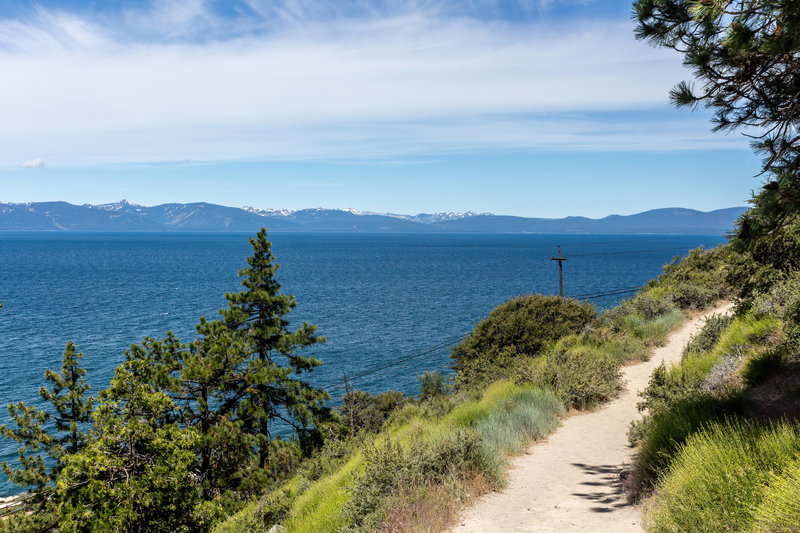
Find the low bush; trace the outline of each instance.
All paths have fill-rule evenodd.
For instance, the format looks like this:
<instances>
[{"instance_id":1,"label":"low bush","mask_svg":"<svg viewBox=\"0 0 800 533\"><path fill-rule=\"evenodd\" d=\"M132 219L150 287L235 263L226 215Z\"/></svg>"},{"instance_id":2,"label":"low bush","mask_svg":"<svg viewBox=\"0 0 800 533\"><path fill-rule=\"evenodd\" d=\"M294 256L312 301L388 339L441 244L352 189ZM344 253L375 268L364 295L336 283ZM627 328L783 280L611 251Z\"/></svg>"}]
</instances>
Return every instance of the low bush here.
<instances>
[{"instance_id":1,"label":"low bush","mask_svg":"<svg viewBox=\"0 0 800 533\"><path fill-rule=\"evenodd\" d=\"M658 346L663 345L669 332L673 330L682 322L684 317L681 311L675 309L654 319L649 320L638 314L627 314L618 321L618 327L623 331L638 339L648 346Z\"/></svg>"},{"instance_id":2,"label":"low bush","mask_svg":"<svg viewBox=\"0 0 800 533\"><path fill-rule=\"evenodd\" d=\"M538 354L550 343L568 334L580 332L596 319L596 311L592 305L556 296L545 296L536 294L516 297L496 307L487 318L478 323L464 341L453 349L451 355L454 361L454 366L463 382L468 366L475 375L480 368L498 366L502 368L509 366L509 359L517 359L521 357L532 357Z\"/></svg>"},{"instance_id":3,"label":"low bush","mask_svg":"<svg viewBox=\"0 0 800 533\"><path fill-rule=\"evenodd\" d=\"M677 308L670 299L665 297L663 290L657 287L653 287L639 292L630 301L628 312L639 316L648 322L658 318L663 315L673 312Z\"/></svg>"},{"instance_id":4,"label":"low bush","mask_svg":"<svg viewBox=\"0 0 800 533\"><path fill-rule=\"evenodd\" d=\"M289 483L282 487L269 493L260 499L252 501L238 512L234 514L214 528L213 533L266 532L274 525L284 520L292 506L297 496L297 481Z\"/></svg>"},{"instance_id":5,"label":"low bush","mask_svg":"<svg viewBox=\"0 0 800 533\"><path fill-rule=\"evenodd\" d=\"M605 352L578 344L574 346L556 346L546 354L543 375L544 384L562 398L567 407L581 409L590 408L615 396L621 388L621 378L620 363Z\"/></svg>"},{"instance_id":6,"label":"low bush","mask_svg":"<svg viewBox=\"0 0 800 533\"><path fill-rule=\"evenodd\" d=\"M669 264L665 266L663 274L658 278L657 285L663 289L666 297L680 309L704 309L715 301L728 296L730 292L730 286L726 279L728 268L728 258L729 252L726 246L719 246L709 250L705 250L701 247L690 251L688 255L682 259L676 258Z\"/></svg>"},{"instance_id":7,"label":"low bush","mask_svg":"<svg viewBox=\"0 0 800 533\"><path fill-rule=\"evenodd\" d=\"M421 402L431 401L446 395L452 390L452 383L450 378L441 372L435 371L427 371L420 375L416 375L420 385L420 391L417 399Z\"/></svg>"},{"instance_id":8,"label":"low bush","mask_svg":"<svg viewBox=\"0 0 800 533\"><path fill-rule=\"evenodd\" d=\"M800 480L800 457L796 457L784 467L781 473L773 473L770 477L760 503L754 511L753 516L752 533L798 533L800 529Z\"/></svg>"},{"instance_id":9,"label":"low bush","mask_svg":"<svg viewBox=\"0 0 800 533\"><path fill-rule=\"evenodd\" d=\"M389 391L376 395L360 390L355 390L344 394L343 403L339 408L343 423L355 434L360 432L377 433L392 413L403 406L407 401L405 395L398 391Z\"/></svg>"},{"instance_id":10,"label":"low bush","mask_svg":"<svg viewBox=\"0 0 800 533\"><path fill-rule=\"evenodd\" d=\"M716 398L710 395L695 395L672 401L669 409L661 409L647 417L639 424L633 426L630 436L641 443L636 459L637 484L636 491L645 492L650 490L658 478L668 467L687 438L706 424L740 411L740 402L738 398L728 399Z\"/></svg>"},{"instance_id":11,"label":"low bush","mask_svg":"<svg viewBox=\"0 0 800 533\"><path fill-rule=\"evenodd\" d=\"M439 485L422 485L415 487L411 490L403 490L396 494L389 497L386 506L386 517L378 530L381 533L427 533L445 531L455 522L461 505L453 498L452 491L459 488ZM471 481L468 491L482 494L486 490L480 486L481 480L477 477ZM466 493L457 498L461 501L468 499L472 494Z\"/></svg>"},{"instance_id":12,"label":"low bush","mask_svg":"<svg viewBox=\"0 0 800 533\"><path fill-rule=\"evenodd\" d=\"M645 361L649 360L651 354L649 349L642 340L629 335L619 335L614 335L603 341L600 347L604 353L621 364L637 361Z\"/></svg>"},{"instance_id":13,"label":"low bush","mask_svg":"<svg viewBox=\"0 0 800 533\"><path fill-rule=\"evenodd\" d=\"M484 357L464 360L458 365L454 384L456 389L460 391L467 389L479 389L497 381L509 381L517 383L529 383L533 382L539 357L530 357L519 353L514 346L508 346L497 352L486 353Z\"/></svg>"},{"instance_id":14,"label":"low bush","mask_svg":"<svg viewBox=\"0 0 800 533\"><path fill-rule=\"evenodd\" d=\"M752 530L758 510L763 508L766 517L770 510L763 502L770 484L800 453L800 430L796 425L785 424L762 426L749 422L729 420L719 423L713 423L690 437L680 449L671 467L659 480L658 495L646 515L647 529L652 533L690 531L695 533ZM779 504L785 489L776 487L772 502ZM783 508L770 507L772 511L778 511L776 518L781 521ZM792 479L786 475L787 484L791 485Z\"/></svg>"},{"instance_id":15,"label":"low bush","mask_svg":"<svg viewBox=\"0 0 800 533\"><path fill-rule=\"evenodd\" d=\"M705 319L702 329L696 334L692 336L683 351L683 358L687 358L687 354L707 352L713 349L722 334L732 322L733 318L725 315L713 314Z\"/></svg>"},{"instance_id":16,"label":"low bush","mask_svg":"<svg viewBox=\"0 0 800 533\"><path fill-rule=\"evenodd\" d=\"M349 524L351 531L374 531L386 518L388 497L404 492L408 493L417 487L432 486L445 486L448 481L462 479L466 474L479 471L481 461L480 436L475 430L461 429L432 440L414 436L405 448L400 442L389 439L367 446L364 452L364 467L355 477L348 490L350 497L341 512Z\"/></svg>"}]
</instances>

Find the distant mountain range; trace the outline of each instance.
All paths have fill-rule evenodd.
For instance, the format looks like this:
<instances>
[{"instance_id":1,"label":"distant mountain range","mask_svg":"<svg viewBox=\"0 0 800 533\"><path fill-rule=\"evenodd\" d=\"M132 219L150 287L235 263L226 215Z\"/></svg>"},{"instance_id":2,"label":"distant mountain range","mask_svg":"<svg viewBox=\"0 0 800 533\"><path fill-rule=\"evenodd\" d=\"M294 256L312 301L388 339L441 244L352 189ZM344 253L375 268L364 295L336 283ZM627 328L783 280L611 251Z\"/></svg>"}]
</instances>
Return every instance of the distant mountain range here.
<instances>
[{"instance_id":1,"label":"distant mountain range","mask_svg":"<svg viewBox=\"0 0 800 533\"><path fill-rule=\"evenodd\" d=\"M132 204L124 200L112 204L92 205L74 205L64 202L14 203L0 202L0 230L48 231L52 230L91 231L185 231L208 232L253 232L263 226L272 231L317 232L462 232L485 233L593 233L722 234L732 230L736 219L748 208L736 207L705 212L681 208L656 209L628 216L612 215L599 219L573 216L559 219L531 218L468 212L408 215L371 213L347 209L322 209L285 210L229 207L209 203L165 204L150 207Z\"/></svg>"}]
</instances>

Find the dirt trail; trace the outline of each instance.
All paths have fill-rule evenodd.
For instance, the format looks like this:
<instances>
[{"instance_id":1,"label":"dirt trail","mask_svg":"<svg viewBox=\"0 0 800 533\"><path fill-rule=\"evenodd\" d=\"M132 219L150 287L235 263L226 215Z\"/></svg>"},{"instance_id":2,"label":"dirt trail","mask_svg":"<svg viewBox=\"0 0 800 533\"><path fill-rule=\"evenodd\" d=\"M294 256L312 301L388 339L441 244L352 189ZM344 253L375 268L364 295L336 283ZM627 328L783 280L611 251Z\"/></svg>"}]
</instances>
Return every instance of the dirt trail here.
<instances>
[{"instance_id":1,"label":"dirt trail","mask_svg":"<svg viewBox=\"0 0 800 533\"><path fill-rule=\"evenodd\" d=\"M709 314L729 312L732 306L727 304L691 320L669 336L666 346L655 349L650 361L624 368L623 373L628 385L620 396L597 411L572 416L566 419L561 427L544 441L534 444L526 454L511 460L508 486L501 492L489 494L465 511L453 533L526 532L554 532L643 533L639 510L628 502L620 487L619 475L624 465L631 462L632 450L628 445L627 432L630 422L640 417L636 407L639 391L646 386L652 370L662 362L679 361L683 348L690 337L702 327L704 317Z\"/></svg>"}]
</instances>

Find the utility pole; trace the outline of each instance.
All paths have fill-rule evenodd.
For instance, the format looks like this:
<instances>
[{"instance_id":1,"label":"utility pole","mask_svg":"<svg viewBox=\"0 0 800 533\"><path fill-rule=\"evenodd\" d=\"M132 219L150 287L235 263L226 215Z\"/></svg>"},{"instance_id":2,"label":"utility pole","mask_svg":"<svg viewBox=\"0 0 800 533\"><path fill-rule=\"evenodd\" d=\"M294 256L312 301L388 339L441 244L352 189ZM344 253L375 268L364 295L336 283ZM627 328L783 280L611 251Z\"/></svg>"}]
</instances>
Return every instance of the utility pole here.
<instances>
[{"instance_id":1,"label":"utility pole","mask_svg":"<svg viewBox=\"0 0 800 533\"><path fill-rule=\"evenodd\" d=\"M563 270L562 263L568 259L566 257L562 257L560 245L558 247L558 257L552 257L551 260L558 261L559 271L559 295L563 298Z\"/></svg>"},{"instance_id":2,"label":"utility pole","mask_svg":"<svg viewBox=\"0 0 800 533\"><path fill-rule=\"evenodd\" d=\"M347 409L349 416L349 423L351 432L351 436L355 434L353 412L353 398L349 397L350 387L348 379L346 373L344 369L342 369L343 376L345 385L345 396L346 400L345 405ZM351 403L347 407L347 400Z\"/></svg>"}]
</instances>

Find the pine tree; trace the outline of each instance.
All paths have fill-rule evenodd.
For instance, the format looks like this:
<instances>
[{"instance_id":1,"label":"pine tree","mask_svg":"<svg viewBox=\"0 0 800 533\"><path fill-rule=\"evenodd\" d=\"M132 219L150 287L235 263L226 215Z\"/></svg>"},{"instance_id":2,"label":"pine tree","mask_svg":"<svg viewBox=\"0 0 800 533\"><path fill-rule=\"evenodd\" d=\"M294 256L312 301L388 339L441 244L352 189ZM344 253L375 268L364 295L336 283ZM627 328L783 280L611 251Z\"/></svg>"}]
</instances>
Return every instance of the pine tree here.
<instances>
[{"instance_id":1,"label":"pine tree","mask_svg":"<svg viewBox=\"0 0 800 533\"><path fill-rule=\"evenodd\" d=\"M45 373L45 378L52 383L52 391L43 386L39 392L41 398L54 407L55 412L52 416L56 431L61 435L54 440L53 456L57 459L65 455L77 453L85 444L87 439L86 425L90 422L94 399L85 395L91 389L84 379L86 370L80 366L81 353L76 353L74 343L70 342L66 345L60 374L48 369Z\"/></svg>"},{"instance_id":2,"label":"pine tree","mask_svg":"<svg viewBox=\"0 0 800 533\"><path fill-rule=\"evenodd\" d=\"M48 406L47 410L19 402L8 406L9 415L15 427L0 426L0 434L19 443L18 454L19 468L14 468L4 461L1 465L10 481L30 491L32 497L26 501L26 505L35 511L41 520L47 525L53 506L54 484L64 464L65 458L80 451L87 442L86 426L90 421L94 398L85 396L89 388L83 378L86 372L80 365L82 354L76 352L76 346L71 341L65 347L60 374L48 369L43 376L52 384L52 389L42 386L38 394Z\"/></svg>"},{"instance_id":3,"label":"pine tree","mask_svg":"<svg viewBox=\"0 0 800 533\"><path fill-rule=\"evenodd\" d=\"M57 494L59 506L59 532L96 531L147 532L156 531L203 531L219 515L217 510L201 501L199 488L192 478L191 467L196 459L195 450L197 435L191 428L181 428L175 420L175 406L171 399L155 385L159 368L147 354L133 347L126 361L118 367L109 387L100 393L99 404L93 414L94 424L89 442L80 452L66 456L57 482Z\"/></svg>"},{"instance_id":4,"label":"pine tree","mask_svg":"<svg viewBox=\"0 0 800 533\"><path fill-rule=\"evenodd\" d=\"M200 338L186 346L170 332L163 340L145 339L141 347L132 348L140 358L150 361L154 369L154 385L172 399L176 410L171 418L182 426L193 429L199 437L196 444L197 462L193 468L202 487L204 499L210 499L225 490L235 490L249 457L253 438L241 430L241 424L236 418L236 410L242 395L240 384L244 382L245 344L239 335L229 329L220 321L209 322L202 317L197 327Z\"/></svg>"},{"instance_id":5,"label":"pine tree","mask_svg":"<svg viewBox=\"0 0 800 533\"><path fill-rule=\"evenodd\" d=\"M268 452L274 423L279 420L295 430L302 439L317 417L325 413L324 402L330 397L323 391L315 388L296 376L312 370L322 363L316 358L299 356L295 351L324 341L322 337L315 335L316 327L306 323L294 331L289 330L289 322L285 317L297 306L293 296L279 293L281 287L274 275L279 267L275 262L266 229L262 228L250 241L254 254L247 259L248 266L238 271L244 291L224 295L229 303L228 308L220 311L226 326L240 335L247 344L247 360L244 366L244 379L239 390L242 398L238 408L238 417L242 421L244 430L252 433L257 440L260 467L265 468L268 463Z\"/></svg>"},{"instance_id":6,"label":"pine tree","mask_svg":"<svg viewBox=\"0 0 800 533\"><path fill-rule=\"evenodd\" d=\"M693 71L697 83L682 82L673 89L670 99L678 106L694 107L702 104L714 111L715 130L728 131L740 129L753 138L753 147L764 157L763 170L768 179L762 190L752 201L754 207L740 222L739 237L746 241L766 236L782 239L788 234L797 233L798 214L800 210L800 133L800 107L797 102L800 91L800 7L796 2L785 0L637 0L634 4L634 17L637 22L636 36L659 46L673 49L684 55L684 64Z\"/></svg>"},{"instance_id":7,"label":"pine tree","mask_svg":"<svg viewBox=\"0 0 800 533\"><path fill-rule=\"evenodd\" d=\"M85 395L90 388L83 378L87 371L79 365L83 354L77 353L74 343L69 342L64 351L60 373L47 369L44 375L45 379L52 383L52 389L42 386L39 391L40 396L53 410L45 410L19 402L8 406L9 414L16 428L0 426L0 432L4 437L17 441L21 446L18 451L21 468L15 470L5 462L1 465L11 481L23 487L34 487L34 494L45 495L49 483L55 481L65 455L78 452L86 444L87 434L84 430L90 420L94 399ZM51 432L50 423L54 426L55 432Z\"/></svg>"}]
</instances>

